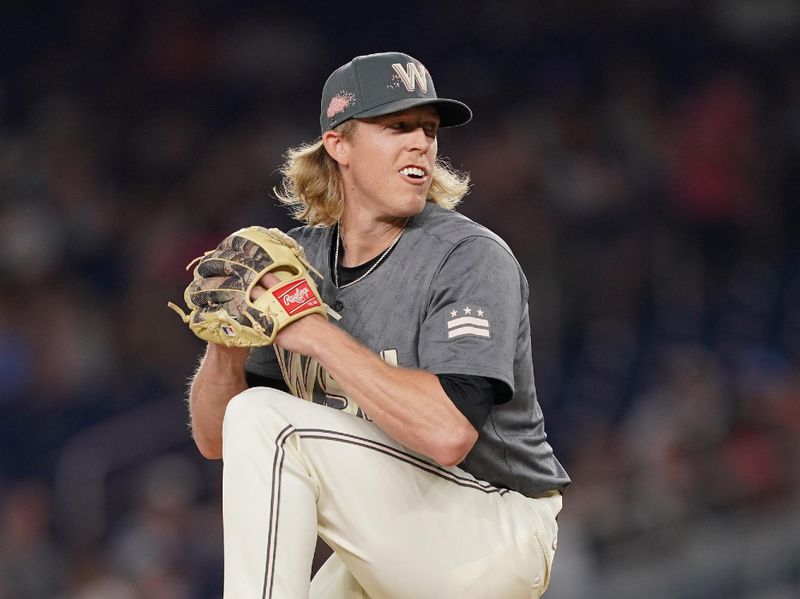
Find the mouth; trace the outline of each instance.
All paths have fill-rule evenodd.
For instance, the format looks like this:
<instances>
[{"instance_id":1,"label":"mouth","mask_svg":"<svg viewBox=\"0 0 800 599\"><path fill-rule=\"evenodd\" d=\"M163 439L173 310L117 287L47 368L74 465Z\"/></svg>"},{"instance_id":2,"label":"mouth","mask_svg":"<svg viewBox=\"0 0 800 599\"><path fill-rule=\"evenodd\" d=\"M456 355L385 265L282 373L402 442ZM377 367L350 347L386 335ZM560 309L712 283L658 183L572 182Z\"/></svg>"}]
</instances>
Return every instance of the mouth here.
<instances>
[{"instance_id":1,"label":"mouth","mask_svg":"<svg viewBox=\"0 0 800 599\"><path fill-rule=\"evenodd\" d=\"M422 167L414 165L410 165L400 169L399 172L405 179L414 184L420 184L426 182L428 178L428 171Z\"/></svg>"}]
</instances>

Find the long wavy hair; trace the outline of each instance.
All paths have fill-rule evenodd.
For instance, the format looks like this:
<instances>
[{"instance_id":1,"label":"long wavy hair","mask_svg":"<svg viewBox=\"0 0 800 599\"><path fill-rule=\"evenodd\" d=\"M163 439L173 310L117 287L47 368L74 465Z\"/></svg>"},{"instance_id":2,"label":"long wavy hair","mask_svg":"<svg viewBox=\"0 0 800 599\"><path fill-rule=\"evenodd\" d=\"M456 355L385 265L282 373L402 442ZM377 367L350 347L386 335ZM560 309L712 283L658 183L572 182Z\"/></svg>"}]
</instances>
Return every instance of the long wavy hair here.
<instances>
[{"instance_id":1,"label":"long wavy hair","mask_svg":"<svg viewBox=\"0 0 800 599\"><path fill-rule=\"evenodd\" d=\"M280 186L273 189L277 199L289 208L293 217L311 226L331 226L340 219L344 206L344 192L338 163L329 156L320 138L315 141L287 149L285 160L280 169L283 178ZM437 158L432 175L432 180L427 199L449 210L457 206L469 190L470 179L468 174L457 171L445 159ZM335 128L346 139L352 139L358 123L352 118Z\"/></svg>"}]
</instances>

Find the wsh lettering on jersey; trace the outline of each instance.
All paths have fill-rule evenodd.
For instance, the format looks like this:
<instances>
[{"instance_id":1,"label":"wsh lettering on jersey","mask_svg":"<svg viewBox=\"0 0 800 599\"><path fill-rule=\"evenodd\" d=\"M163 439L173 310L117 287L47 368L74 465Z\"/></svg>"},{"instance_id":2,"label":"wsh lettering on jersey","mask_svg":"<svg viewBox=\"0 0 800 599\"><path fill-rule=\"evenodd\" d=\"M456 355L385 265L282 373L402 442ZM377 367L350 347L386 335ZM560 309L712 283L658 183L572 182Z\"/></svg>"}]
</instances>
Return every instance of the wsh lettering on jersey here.
<instances>
[{"instance_id":1,"label":"wsh lettering on jersey","mask_svg":"<svg viewBox=\"0 0 800 599\"><path fill-rule=\"evenodd\" d=\"M299 398L335 409L370 420L368 416L360 407L355 400L351 399L324 368L315 360L306 356L289 352L281 348L274 346L278 362L284 379L291 393ZM398 366L398 353L396 349L388 349L380 352L381 359L394 366Z\"/></svg>"}]
</instances>

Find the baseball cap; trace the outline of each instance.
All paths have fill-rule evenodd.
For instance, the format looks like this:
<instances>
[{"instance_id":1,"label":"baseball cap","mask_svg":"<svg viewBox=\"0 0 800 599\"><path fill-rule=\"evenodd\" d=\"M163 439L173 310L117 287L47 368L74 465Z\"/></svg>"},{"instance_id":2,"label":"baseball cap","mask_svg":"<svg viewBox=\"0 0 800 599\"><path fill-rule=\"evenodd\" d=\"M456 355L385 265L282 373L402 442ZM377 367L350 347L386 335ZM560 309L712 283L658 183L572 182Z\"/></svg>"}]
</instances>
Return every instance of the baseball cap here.
<instances>
[{"instance_id":1,"label":"baseball cap","mask_svg":"<svg viewBox=\"0 0 800 599\"><path fill-rule=\"evenodd\" d=\"M437 97L433 82L429 72L418 60L406 54L398 52L387 52L358 56L335 70L326 81L322 93L320 123L322 133L352 118L365 118L383 115L422 105L433 105L440 115L440 127L452 127L466 124L472 117L472 111L467 105L457 100Z\"/></svg>"}]
</instances>

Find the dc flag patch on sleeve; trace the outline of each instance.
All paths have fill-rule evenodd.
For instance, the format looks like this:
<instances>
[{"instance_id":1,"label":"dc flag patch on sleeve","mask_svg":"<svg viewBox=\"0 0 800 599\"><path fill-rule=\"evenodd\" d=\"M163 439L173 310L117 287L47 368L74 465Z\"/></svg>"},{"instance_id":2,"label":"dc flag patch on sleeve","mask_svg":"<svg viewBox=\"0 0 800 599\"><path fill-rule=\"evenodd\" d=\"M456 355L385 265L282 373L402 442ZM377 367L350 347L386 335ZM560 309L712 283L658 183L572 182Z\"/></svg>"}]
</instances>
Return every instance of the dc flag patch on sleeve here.
<instances>
[{"instance_id":1,"label":"dc flag patch on sleeve","mask_svg":"<svg viewBox=\"0 0 800 599\"><path fill-rule=\"evenodd\" d=\"M473 305L453 305L445 311L446 319L446 338L449 340L465 336L470 336L491 339L491 330L489 318L484 309Z\"/></svg>"},{"instance_id":2,"label":"dc flag patch on sleeve","mask_svg":"<svg viewBox=\"0 0 800 599\"><path fill-rule=\"evenodd\" d=\"M458 244L442 263L430 286L427 308L420 331L419 344L419 367L434 373L466 374L495 379L514 389L514 365L521 325L527 310L527 290L518 264L508 249L499 241L486 237L471 237Z\"/></svg>"}]
</instances>

